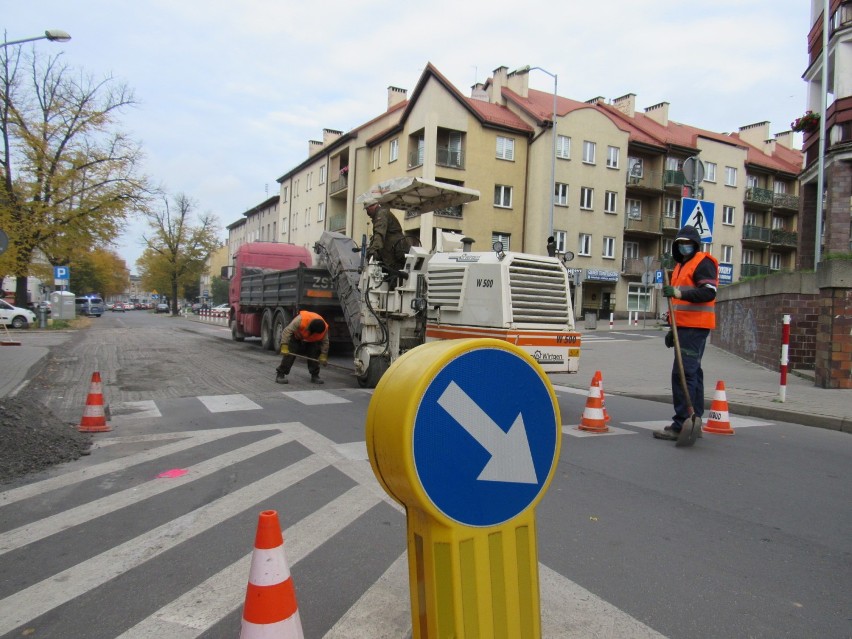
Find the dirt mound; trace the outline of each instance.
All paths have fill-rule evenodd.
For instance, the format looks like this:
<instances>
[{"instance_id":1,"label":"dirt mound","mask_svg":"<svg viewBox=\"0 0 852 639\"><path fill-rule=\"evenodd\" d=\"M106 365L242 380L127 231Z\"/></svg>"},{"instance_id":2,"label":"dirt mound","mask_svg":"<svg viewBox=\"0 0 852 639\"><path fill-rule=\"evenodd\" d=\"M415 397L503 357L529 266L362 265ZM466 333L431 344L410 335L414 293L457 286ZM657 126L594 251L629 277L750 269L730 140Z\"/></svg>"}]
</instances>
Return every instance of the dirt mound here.
<instances>
[{"instance_id":1,"label":"dirt mound","mask_svg":"<svg viewBox=\"0 0 852 639\"><path fill-rule=\"evenodd\" d=\"M45 469L57 464L75 460L87 453L91 445L91 434L77 432L76 425L61 422L44 405L33 399L25 397L0 398L0 484L6 483L16 478Z\"/></svg>"}]
</instances>

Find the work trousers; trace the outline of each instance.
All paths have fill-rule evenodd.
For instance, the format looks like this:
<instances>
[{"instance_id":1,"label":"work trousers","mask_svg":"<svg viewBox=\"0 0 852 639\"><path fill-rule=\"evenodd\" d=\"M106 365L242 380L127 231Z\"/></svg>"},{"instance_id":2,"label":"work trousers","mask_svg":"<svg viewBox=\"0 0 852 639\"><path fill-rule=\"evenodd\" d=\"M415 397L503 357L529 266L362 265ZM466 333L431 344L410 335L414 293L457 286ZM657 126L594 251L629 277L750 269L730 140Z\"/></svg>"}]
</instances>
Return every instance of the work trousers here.
<instances>
[{"instance_id":1,"label":"work trousers","mask_svg":"<svg viewBox=\"0 0 852 639\"><path fill-rule=\"evenodd\" d=\"M685 380L695 415L702 417L704 410L704 378L701 363L710 329L683 327L678 327L677 333L683 364ZM674 413L673 422L679 429L690 416L686 397L683 392L677 360L675 356L672 371L671 378Z\"/></svg>"},{"instance_id":2,"label":"work trousers","mask_svg":"<svg viewBox=\"0 0 852 639\"><path fill-rule=\"evenodd\" d=\"M317 360L321 351L321 341L311 342L306 342L293 337L289 343L290 354L283 355L280 365L276 369L276 373L284 375L288 375L296 359L295 355L302 355L311 359L307 361L308 369L312 377L320 375L320 366Z\"/></svg>"}]
</instances>

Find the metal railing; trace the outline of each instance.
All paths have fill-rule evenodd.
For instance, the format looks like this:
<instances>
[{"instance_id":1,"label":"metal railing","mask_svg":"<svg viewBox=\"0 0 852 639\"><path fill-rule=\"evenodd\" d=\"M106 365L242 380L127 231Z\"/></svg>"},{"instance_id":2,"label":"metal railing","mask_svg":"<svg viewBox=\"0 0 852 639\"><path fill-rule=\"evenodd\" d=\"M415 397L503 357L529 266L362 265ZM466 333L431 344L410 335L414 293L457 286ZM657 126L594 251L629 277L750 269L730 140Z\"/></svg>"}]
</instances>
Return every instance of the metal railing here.
<instances>
[{"instance_id":1,"label":"metal railing","mask_svg":"<svg viewBox=\"0 0 852 639\"><path fill-rule=\"evenodd\" d=\"M424 161L424 153L423 149L416 149L408 153L408 168L413 168L418 167L423 165Z\"/></svg>"},{"instance_id":2,"label":"metal railing","mask_svg":"<svg viewBox=\"0 0 852 639\"><path fill-rule=\"evenodd\" d=\"M757 187L751 187L746 189L745 202L749 203L758 204L769 206L773 205L773 193L771 190Z\"/></svg>"},{"instance_id":3,"label":"metal railing","mask_svg":"<svg viewBox=\"0 0 852 639\"><path fill-rule=\"evenodd\" d=\"M773 207L780 208L790 209L798 211L799 205L799 196L782 193L775 193L773 199Z\"/></svg>"},{"instance_id":4,"label":"metal railing","mask_svg":"<svg viewBox=\"0 0 852 639\"><path fill-rule=\"evenodd\" d=\"M770 243L771 232L769 228L749 225L743 226L742 239L747 240Z\"/></svg>"},{"instance_id":5,"label":"metal railing","mask_svg":"<svg viewBox=\"0 0 852 639\"><path fill-rule=\"evenodd\" d=\"M448 147L438 147L436 150L436 165L445 167L458 168L464 168L464 155L463 151L456 149L452 149Z\"/></svg>"},{"instance_id":6,"label":"metal railing","mask_svg":"<svg viewBox=\"0 0 852 639\"><path fill-rule=\"evenodd\" d=\"M661 190L662 186L662 174L658 171L644 170L641 175L632 175L628 172L626 179L626 185L630 188L635 188Z\"/></svg>"},{"instance_id":7,"label":"metal railing","mask_svg":"<svg viewBox=\"0 0 852 639\"><path fill-rule=\"evenodd\" d=\"M346 189L348 185L348 178L345 175L329 183L329 193L334 194L341 191Z\"/></svg>"},{"instance_id":8,"label":"metal railing","mask_svg":"<svg viewBox=\"0 0 852 639\"><path fill-rule=\"evenodd\" d=\"M768 275L770 272L770 267L765 265L755 264L747 264L745 263L741 265L742 278L763 275Z\"/></svg>"},{"instance_id":9,"label":"metal railing","mask_svg":"<svg viewBox=\"0 0 852 639\"><path fill-rule=\"evenodd\" d=\"M771 237L771 244L775 245L796 247L798 244L798 233L779 229L775 229L771 231L770 239Z\"/></svg>"},{"instance_id":10,"label":"metal railing","mask_svg":"<svg viewBox=\"0 0 852 639\"><path fill-rule=\"evenodd\" d=\"M683 171L677 170L665 170L663 176L663 183L664 187L680 187L686 184L686 180Z\"/></svg>"},{"instance_id":11,"label":"metal railing","mask_svg":"<svg viewBox=\"0 0 852 639\"><path fill-rule=\"evenodd\" d=\"M655 212L643 211L638 216L633 214L625 214L624 231L642 232L658 234L661 232L661 227L660 212Z\"/></svg>"}]
</instances>

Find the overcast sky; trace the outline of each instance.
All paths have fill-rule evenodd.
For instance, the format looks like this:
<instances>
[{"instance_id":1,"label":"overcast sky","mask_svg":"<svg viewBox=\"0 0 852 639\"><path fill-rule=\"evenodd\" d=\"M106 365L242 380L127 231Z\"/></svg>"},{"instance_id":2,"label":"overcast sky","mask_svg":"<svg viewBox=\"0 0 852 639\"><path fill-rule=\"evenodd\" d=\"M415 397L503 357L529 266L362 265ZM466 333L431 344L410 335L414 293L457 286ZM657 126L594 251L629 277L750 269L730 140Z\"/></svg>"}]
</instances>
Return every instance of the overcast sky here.
<instances>
[{"instance_id":1,"label":"overcast sky","mask_svg":"<svg viewBox=\"0 0 852 639\"><path fill-rule=\"evenodd\" d=\"M63 52L66 63L96 76L111 74L134 89L140 105L123 116L123 127L144 144L147 175L173 193L184 193L197 201L199 210L216 214L223 228L277 191L276 179L307 157L309 140L322 140L322 128L349 131L385 110L388 85L411 90L429 61L465 95L497 67L539 66L558 75L559 95L580 100L636 93L638 109L668 100L670 119L724 133L745 125L769 119L772 133L788 130L790 122L805 110L806 40L810 18L807 0L717 0L698 4L681 0L620 0L527 4L502 0L433 0L429 3L380 0L317 1L271 0L30 0L0 0L0 25L10 41L42 34L45 29L62 29L72 35L70 43L35 42L41 53ZM138 223L116 242L133 273L141 248ZM530 87L551 92L553 79L535 70L530 75Z\"/></svg>"}]
</instances>

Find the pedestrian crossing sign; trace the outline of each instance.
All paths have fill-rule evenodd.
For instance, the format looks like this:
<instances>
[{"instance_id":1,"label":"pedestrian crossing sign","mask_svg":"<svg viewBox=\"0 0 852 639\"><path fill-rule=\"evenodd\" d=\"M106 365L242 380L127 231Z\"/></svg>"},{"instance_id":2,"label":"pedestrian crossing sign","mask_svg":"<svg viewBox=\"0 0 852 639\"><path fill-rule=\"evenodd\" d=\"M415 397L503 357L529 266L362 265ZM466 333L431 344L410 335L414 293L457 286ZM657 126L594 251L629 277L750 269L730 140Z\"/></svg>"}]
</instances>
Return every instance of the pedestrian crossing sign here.
<instances>
[{"instance_id":1,"label":"pedestrian crossing sign","mask_svg":"<svg viewBox=\"0 0 852 639\"><path fill-rule=\"evenodd\" d=\"M703 243L708 243L712 242L712 234L715 210L715 203L707 201L690 198L682 198L681 217L681 227L688 225L693 226L698 232Z\"/></svg>"}]
</instances>

